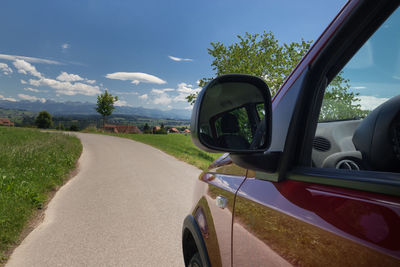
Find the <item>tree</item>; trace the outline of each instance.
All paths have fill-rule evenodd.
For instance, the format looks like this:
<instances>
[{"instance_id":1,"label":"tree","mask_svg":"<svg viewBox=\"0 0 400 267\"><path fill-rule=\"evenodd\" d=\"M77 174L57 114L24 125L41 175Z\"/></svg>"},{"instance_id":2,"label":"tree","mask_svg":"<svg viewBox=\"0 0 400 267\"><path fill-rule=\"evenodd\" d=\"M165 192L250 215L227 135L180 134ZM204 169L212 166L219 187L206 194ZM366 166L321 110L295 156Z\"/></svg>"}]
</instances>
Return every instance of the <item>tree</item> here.
<instances>
[{"instance_id":1,"label":"tree","mask_svg":"<svg viewBox=\"0 0 400 267\"><path fill-rule=\"evenodd\" d=\"M53 123L52 121L52 117L51 116L47 111L43 110L38 115L35 120L35 123L38 128L46 129L51 127Z\"/></svg>"},{"instance_id":2,"label":"tree","mask_svg":"<svg viewBox=\"0 0 400 267\"><path fill-rule=\"evenodd\" d=\"M331 82L327 88L324 97L319 118L319 121L328 121L344 119L355 119L365 117L370 111L366 110L362 110L357 97L360 94L347 91L350 87L349 79L342 78L343 73L341 71Z\"/></svg>"},{"instance_id":3,"label":"tree","mask_svg":"<svg viewBox=\"0 0 400 267\"><path fill-rule=\"evenodd\" d=\"M295 66L310 48L311 42L303 39L298 43L294 42L288 44L284 43L281 45L272 32L265 32L262 34L253 34L245 33L245 36L238 35L238 42L227 46L220 42L215 43L211 41L211 48L208 49L208 53L213 57L212 66L216 76L231 73L238 73L254 75L259 77L265 80L269 87L272 95L274 95ZM349 81L338 75L332 82L330 88L332 93L325 94L325 99L345 99L344 102L350 105L346 107L348 113L342 112L339 107L336 109L331 109L332 112L329 116L329 111L325 112L326 117L346 118L342 116L351 112L356 116L363 115L360 105L352 104L357 102L356 94L349 92ZM186 96L187 101L192 104L196 101L197 93ZM199 84L202 88L213 78L202 78Z\"/></svg>"},{"instance_id":4,"label":"tree","mask_svg":"<svg viewBox=\"0 0 400 267\"><path fill-rule=\"evenodd\" d=\"M147 124L149 123L145 123L143 130L143 133L148 134L152 132L149 125Z\"/></svg>"},{"instance_id":5,"label":"tree","mask_svg":"<svg viewBox=\"0 0 400 267\"><path fill-rule=\"evenodd\" d=\"M70 126L69 129L71 131L79 131L79 127L75 124L74 124Z\"/></svg>"},{"instance_id":6,"label":"tree","mask_svg":"<svg viewBox=\"0 0 400 267\"><path fill-rule=\"evenodd\" d=\"M97 105L96 110L101 116L102 114L103 122L103 128L104 128L106 121L106 117L111 115L113 110L115 109L114 103L119 100L117 96L113 97L115 96L110 95L106 89L105 92L97 97Z\"/></svg>"}]
</instances>

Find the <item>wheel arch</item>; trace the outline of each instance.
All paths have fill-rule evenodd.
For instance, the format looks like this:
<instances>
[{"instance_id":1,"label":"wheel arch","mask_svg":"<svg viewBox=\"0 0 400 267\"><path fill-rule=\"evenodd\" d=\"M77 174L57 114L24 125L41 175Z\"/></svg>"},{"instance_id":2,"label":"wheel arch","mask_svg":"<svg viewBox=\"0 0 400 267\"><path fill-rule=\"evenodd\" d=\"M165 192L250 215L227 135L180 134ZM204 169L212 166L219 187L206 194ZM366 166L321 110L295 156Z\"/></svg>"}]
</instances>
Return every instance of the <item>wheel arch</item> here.
<instances>
[{"instance_id":1,"label":"wheel arch","mask_svg":"<svg viewBox=\"0 0 400 267\"><path fill-rule=\"evenodd\" d=\"M185 265L186 266L188 265L192 256L197 252L199 253L203 266L210 266L210 263L206 247L199 227L195 219L192 215L188 215L185 219L183 224L182 233L182 246Z\"/></svg>"}]
</instances>

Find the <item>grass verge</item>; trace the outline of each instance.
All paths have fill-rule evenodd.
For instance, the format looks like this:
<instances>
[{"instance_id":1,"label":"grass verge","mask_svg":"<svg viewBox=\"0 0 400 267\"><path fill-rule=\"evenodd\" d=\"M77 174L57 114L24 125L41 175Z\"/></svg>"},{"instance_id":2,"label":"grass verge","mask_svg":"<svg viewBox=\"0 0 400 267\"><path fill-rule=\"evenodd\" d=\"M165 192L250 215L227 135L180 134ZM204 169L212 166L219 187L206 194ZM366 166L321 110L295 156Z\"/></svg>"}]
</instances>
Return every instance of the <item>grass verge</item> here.
<instances>
[{"instance_id":1,"label":"grass verge","mask_svg":"<svg viewBox=\"0 0 400 267\"><path fill-rule=\"evenodd\" d=\"M78 138L66 135L50 133L43 133L33 129L12 128L6 127L0 127L0 222L0 264L6 261L6 251L17 242L20 234L29 219L35 210L41 209L47 199L48 193L63 183L69 172L74 168L82 150L82 146Z\"/></svg>"},{"instance_id":2,"label":"grass verge","mask_svg":"<svg viewBox=\"0 0 400 267\"><path fill-rule=\"evenodd\" d=\"M223 154L217 153L208 153L203 151L198 148L192 143L190 135L178 134L169 134L165 135L161 134L122 134L104 133L110 135L127 138L147 144L157 148L181 160L197 167L205 171L211 163L216 159Z\"/></svg>"}]
</instances>

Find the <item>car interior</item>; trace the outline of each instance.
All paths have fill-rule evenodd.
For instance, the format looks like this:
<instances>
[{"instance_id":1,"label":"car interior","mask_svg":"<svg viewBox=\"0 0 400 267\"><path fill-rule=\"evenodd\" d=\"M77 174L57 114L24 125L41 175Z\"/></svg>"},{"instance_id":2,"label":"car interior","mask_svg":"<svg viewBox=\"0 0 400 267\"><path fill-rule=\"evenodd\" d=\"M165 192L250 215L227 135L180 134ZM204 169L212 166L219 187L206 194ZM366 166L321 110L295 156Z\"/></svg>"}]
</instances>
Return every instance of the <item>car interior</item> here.
<instances>
[{"instance_id":1,"label":"car interior","mask_svg":"<svg viewBox=\"0 0 400 267\"><path fill-rule=\"evenodd\" d=\"M321 168L330 168L354 170L364 170L379 171L400 172L400 95L390 99L373 110L368 116L363 119L357 120L349 120L318 123L315 137L313 141L312 162L314 167Z\"/></svg>"}]
</instances>

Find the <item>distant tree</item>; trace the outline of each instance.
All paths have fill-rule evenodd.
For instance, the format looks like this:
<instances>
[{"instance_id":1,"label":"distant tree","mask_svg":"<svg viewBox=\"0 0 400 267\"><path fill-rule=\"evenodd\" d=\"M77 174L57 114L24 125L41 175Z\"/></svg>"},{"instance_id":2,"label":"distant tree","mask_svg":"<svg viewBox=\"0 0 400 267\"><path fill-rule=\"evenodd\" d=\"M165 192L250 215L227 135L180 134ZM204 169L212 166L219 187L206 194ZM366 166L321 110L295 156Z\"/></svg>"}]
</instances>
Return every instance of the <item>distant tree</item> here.
<instances>
[{"instance_id":1,"label":"distant tree","mask_svg":"<svg viewBox=\"0 0 400 267\"><path fill-rule=\"evenodd\" d=\"M65 130L65 127L64 126L60 121L56 127L57 130Z\"/></svg>"},{"instance_id":2,"label":"distant tree","mask_svg":"<svg viewBox=\"0 0 400 267\"><path fill-rule=\"evenodd\" d=\"M43 110L38 115L35 120L35 123L38 128L41 128L46 129L51 127L53 123L52 121L52 117L51 116L47 111Z\"/></svg>"},{"instance_id":3,"label":"distant tree","mask_svg":"<svg viewBox=\"0 0 400 267\"><path fill-rule=\"evenodd\" d=\"M113 111L115 108L114 103L119 100L117 96L113 97L115 96L110 95L106 89L105 92L97 97L97 104L96 111L102 116L103 120L103 128L104 128L106 121L106 117L111 115Z\"/></svg>"},{"instance_id":4,"label":"distant tree","mask_svg":"<svg viewBox=\"0 0 400 267\"><path fill-rule=\"evenodd\" d=\"M79 131L79 127L76 125L74 124L70 126L69 129L71 131Z\"/></svg>"},{"instance_id":5,"label":"distant tree","mask_svg":"<svg viewBox=\"0 0 400 267\"><path fill-rule=\"evenodd\" d=\"M161 123L160 129L155 131L155 134L167 134L167 131L163 123Z\"/></svg>"},{"instance_id":6,"label":"distant tree","mask_svg":"<svg viewBox=\"0 0 400 267\"><path fill-rule=\"evenodd\" d=\"M149 123L145 123L143 130L143 133L148 134L152 132L149 125L147 124Z\"/></svg>"}]
</instances>

